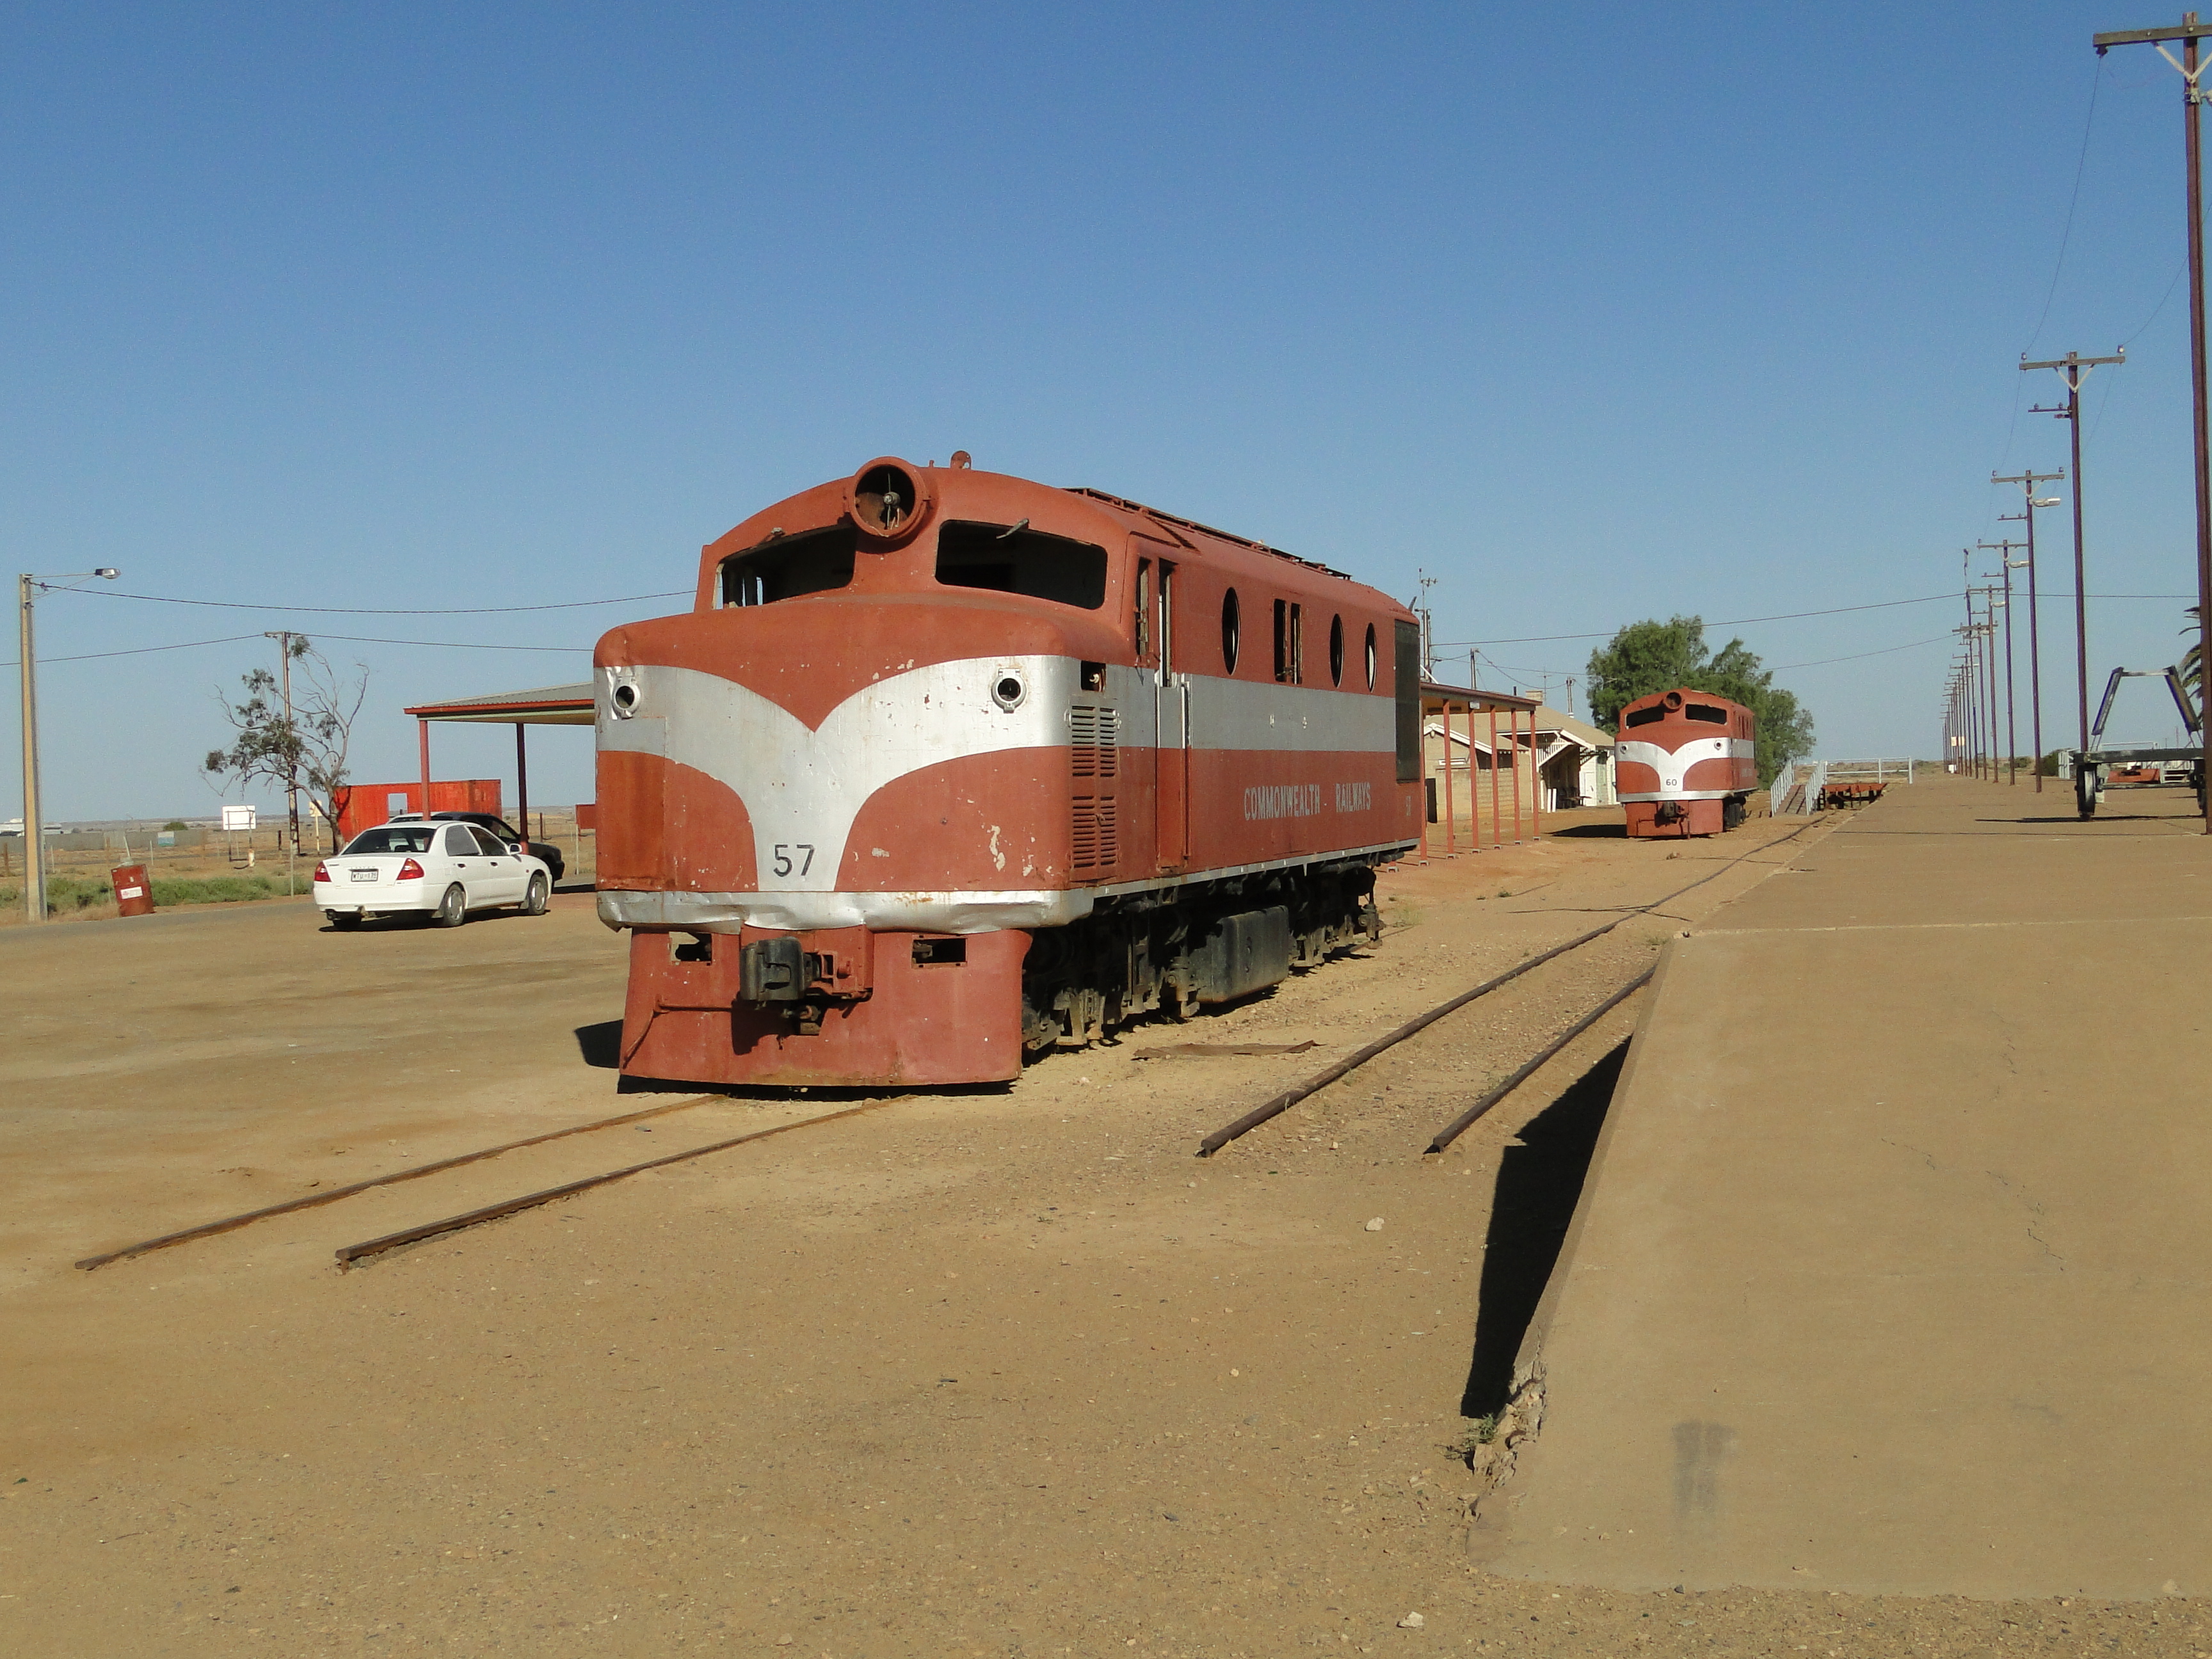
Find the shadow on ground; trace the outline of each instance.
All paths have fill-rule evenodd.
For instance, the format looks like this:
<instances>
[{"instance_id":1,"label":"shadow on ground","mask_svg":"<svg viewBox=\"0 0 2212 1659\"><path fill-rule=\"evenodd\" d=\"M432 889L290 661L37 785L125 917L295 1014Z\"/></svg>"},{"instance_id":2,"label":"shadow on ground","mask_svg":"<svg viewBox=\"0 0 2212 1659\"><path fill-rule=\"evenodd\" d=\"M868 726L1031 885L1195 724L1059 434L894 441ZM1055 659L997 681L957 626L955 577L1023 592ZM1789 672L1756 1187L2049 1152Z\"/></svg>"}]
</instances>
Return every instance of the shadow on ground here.
<instances>
[{"instance_id":1,"label":"shadow on ground","mask_svg":"<svg viewBox=\"0 0 2212 1659\"><path fill-rule=\"evenodd\" d=\"M588 1066L606 1069L617 1068L620 1062L620 1043L623 1021L617 1019L574 1029L580 1060Z\"/></svg>"},{"instance_id":2,"label":"shadow on ground","mask_svg":"<svg viewBox=\"0 0 2212 1659\"><path fill-rule=\"evenodd\" d=\"M1503 1153L1492 1206L1480 1291L1474 1352L1460 1409L1463 1417L1484 1417L1500 1411L1509 1400L1516 1358L1563 1245L1629 1045L1625 1040L1594 1065L1527 1125Z\"/></svg>"}]
</instances>

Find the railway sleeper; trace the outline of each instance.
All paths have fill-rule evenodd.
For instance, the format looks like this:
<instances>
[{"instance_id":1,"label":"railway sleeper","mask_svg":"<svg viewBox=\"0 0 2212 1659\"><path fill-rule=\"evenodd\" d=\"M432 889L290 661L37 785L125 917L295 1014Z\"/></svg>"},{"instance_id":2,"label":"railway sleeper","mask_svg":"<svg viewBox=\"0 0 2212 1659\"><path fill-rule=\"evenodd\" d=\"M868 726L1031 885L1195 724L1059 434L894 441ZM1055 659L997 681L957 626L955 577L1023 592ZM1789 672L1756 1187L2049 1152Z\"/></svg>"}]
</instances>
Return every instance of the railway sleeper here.
<instances>
[{"instance_id":1,"label":"railway sleeper","mask_svg":"<svg viewBox=\"0 0 2212 1659\"><path fill-rule=\"evenodd\" d=\"M1202 1006L1237 1000L1382 935L1371 865L1363 863L1300 872L1282 872L1133 897L1065 927L1036 933L1024 969L1024 1046L1030 1052L1084 1047L1148 1014L1162 1012L1180 1021L1194 1018Z\"/></svg>"}]
</instances>

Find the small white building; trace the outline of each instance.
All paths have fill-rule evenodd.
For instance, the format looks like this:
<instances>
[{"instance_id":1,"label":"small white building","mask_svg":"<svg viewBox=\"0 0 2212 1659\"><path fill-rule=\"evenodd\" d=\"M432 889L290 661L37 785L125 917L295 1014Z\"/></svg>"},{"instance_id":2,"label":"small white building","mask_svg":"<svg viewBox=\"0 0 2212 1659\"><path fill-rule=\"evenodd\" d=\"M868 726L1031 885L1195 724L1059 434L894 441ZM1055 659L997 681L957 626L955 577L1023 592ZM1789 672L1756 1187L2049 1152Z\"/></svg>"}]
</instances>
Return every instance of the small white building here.
<instances>
[{"instance_id":1,"label":"small white building","mask_svg":"<svg viewBox=\"0 0 2212 1659\"><path fill-rule=\"evenodd\" d=\"M1613 770L1615 738L1585 721L1548 707L1540 706L1534 714L1539 773L1544 789L1543 802L1547 810L1564 810L1578 806L1610 806L1617 804Z\"/></svg>"},{"instance_id":2,"label":"small white building","mask_svg":"<svg viewBox=\"0 0 2212 1659\"><path fill-rule=\"evenodd\" d=\"M1547 811L1617 805L1613 763L1616 740L1585 720L1527 699L1429 686L1430 704L1424 708L1424 752L1434 823L1447 775L1458 779L1456 811L1464 815L1480 800L1486 811L1495 793L1492 782L1502 773L1508 799L1516 795L1524 805ZM1449 712L1447 704L1463 697L1484 703L1480 720L1459 703L1460 713ZM1509 704L1498 724L1486 704ZM1531 793L1532 777L1542 793Z\"/></svg>"}]
</instances>

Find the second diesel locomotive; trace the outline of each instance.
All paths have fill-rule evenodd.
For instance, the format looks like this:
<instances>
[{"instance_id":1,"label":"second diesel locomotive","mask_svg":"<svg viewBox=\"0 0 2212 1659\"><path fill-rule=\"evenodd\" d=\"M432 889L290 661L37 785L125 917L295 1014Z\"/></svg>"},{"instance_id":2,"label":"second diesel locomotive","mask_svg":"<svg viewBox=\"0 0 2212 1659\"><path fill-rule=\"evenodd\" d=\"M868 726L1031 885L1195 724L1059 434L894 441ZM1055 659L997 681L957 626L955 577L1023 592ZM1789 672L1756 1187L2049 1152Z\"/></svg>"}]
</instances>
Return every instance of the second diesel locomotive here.
<instances>
[{"instance_id":1,"label":"second diesel locomotive","mask_svg":"<svg viewBox=\"0 0 2212 1659\"><path fill-rule=\"evenodd\" d=\"M1757 786L1756 718L1749 708L1711 694L1680 687L1632 701L1621 708L1615 750L1617 790L1631 837L1707 836L1736 827L1744 821L1747 798Z\"/></svg>"},{"instance_id":2,"label":"second diesel locomotive","mask_svg":"<svg viewBox=\"0 0 2212 1659\"><path fill-rule=\"evenodd\" d=\"M1419 628L1407 607L1322 565L1111 495L973 471L963 454L942 469L886 458L760 511L703 550L692 611L611 630L596 650L600 917L632 937L620 1065L626 1074L714 1084L928 1085L1016 1077L1026 1052L1085 1043L1152 1009L1177 1015L1249 994L1379 933L1373 870L1418 843L1421 788Z\"/></svg>"}]
</instances>

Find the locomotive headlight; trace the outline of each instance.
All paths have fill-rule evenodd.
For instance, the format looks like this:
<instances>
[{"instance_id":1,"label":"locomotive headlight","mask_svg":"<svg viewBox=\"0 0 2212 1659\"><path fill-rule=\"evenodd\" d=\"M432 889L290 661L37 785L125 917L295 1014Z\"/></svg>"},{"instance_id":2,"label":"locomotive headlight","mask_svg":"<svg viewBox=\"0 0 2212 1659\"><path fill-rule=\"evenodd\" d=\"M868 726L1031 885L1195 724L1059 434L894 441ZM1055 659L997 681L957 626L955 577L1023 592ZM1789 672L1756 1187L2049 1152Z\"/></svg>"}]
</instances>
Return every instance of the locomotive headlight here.
<instances>
[{"instance_id":1,"label":"locomotive headlight","mask_svg":"<svg viewBox=\"0 0 2212 1659\"><path fill-rule=\"evenodd\" d=\"M615 675L609 698L611 712L616 719L629 719L635 714L641 701L641 690L634 678L626 671L618 671Z\"/></svg>"},{"instance_id":2,"label":"locomotive headlight","mask_svg":"<svg viewBox=\"0 0 2212 1659\"><path fill-rule=\"evenodd\" d=\"M992 690L993 698L999 707L1010 713L1018 708L1025 700L1027 692L1026 682L1018 672L1008 670L1001 672L994 681Z\"/></svg>"},{"instance_id":3,"label":"locomotive headlight","mask_svg":"<svg viewBox=\"0 0 2212 1659\"><path fill-rule=\"evenodd\" d=\"M930 518L935 505L936 493L929 469L915 467L894 457L881 457L862 467L845 488L844 513L860 532L864 549L879 553L909 540Z\"/></svg>"}]
</instances>

